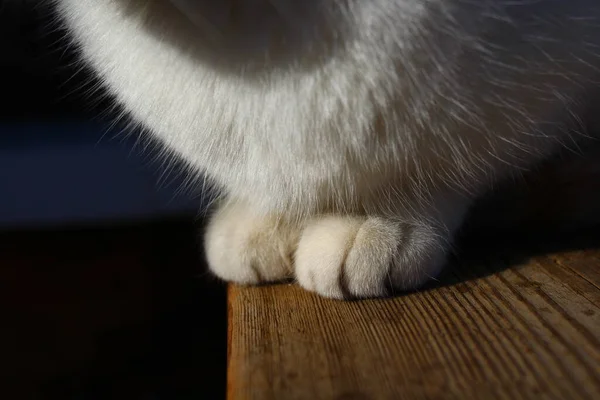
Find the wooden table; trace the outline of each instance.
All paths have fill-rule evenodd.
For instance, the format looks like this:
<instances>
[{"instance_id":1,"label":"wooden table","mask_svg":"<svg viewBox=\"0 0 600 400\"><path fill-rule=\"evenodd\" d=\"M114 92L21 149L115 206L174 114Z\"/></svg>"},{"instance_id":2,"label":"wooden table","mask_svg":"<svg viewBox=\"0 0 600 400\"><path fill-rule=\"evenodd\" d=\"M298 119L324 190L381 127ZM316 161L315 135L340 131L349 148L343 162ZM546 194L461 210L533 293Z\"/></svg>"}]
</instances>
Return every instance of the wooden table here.
<instances>
[{"instance_id":1,"label":"wooden table","mask_svg":"<svg viewBox=\"0 0 600 400\"><path fill-rule=\"evenodd\" d=\"M189 221L125 228L35 232L7 232L0 235L0 316L0 399L111 398L219 399L225 397L225 369L229 370L227 386L229 399L329 399L510 398L600 399L599 372L600 234L588 241L541 240L545 248L535 248L530 241L514 239L527 251L506 251L508 246L498 242L495 250L482 247L461 257L435 287L391 299L348 303L324 300L290 285L251 288L229 287L229 346L226 350L225 297L219 282L207 275L198 253L195 225Z\"/></svg>"},{"instance_id":2,"label":"wooden table","mask_svg":"<svg viewBox=\"0 0 600 400\"><path fill-rule=\"evenodd\" d=\"M464 229L474 234L462 243L463 254L459 255L438 283L423 291L378 301L344 302L326 300L289 285L246 288L230 286L228 296L228 398L232 400L251 399L418 399L519 398L600 399L600 183L600 145L584 148L585 156L568 152L502 187L478 203ZM563 229L574 229L578 234L568 234ZM593 227L587 232L580 231L583 226Z\"/></svg>"},{"instance_id":3,"label":"wooden table","mask_svg":"<svg viewBox=\"0 0 600 400\"><path fill-rule=\"evenodd\" d=\"M519 260L515 259L493 262L471 261L453 267L442 281L427 290L384 300L344 302L323 299L292 285L283 285L248 288L230 286L228 296L229 307L228 398L232 400L253 399L493 399L600 399L600 250L576 250Z\"/></svg>"}]
</instances>

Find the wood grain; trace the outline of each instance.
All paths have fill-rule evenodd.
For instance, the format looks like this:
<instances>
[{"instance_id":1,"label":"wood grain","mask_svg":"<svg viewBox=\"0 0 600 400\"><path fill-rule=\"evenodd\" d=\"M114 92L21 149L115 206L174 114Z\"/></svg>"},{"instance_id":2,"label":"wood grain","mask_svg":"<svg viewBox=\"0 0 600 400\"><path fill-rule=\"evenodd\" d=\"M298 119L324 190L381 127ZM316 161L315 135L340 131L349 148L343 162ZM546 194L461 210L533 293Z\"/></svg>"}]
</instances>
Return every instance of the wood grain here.
<instances>
[{"instance_id":1,"label":"wood grain","mask_svg":"<svg viewBox=\"0 0 600 400\"><path fill-rule=\"evenodd\" d=\"M450 279L434 288L389 299L353 302L342 302L322 299L293 285L253 287L229 286L229 305L228 398L232 400L251 399L508 399L600 399L600 250L580 250L534 257L517 264L508 261L501 265L469 263L451 270Z\"/></svg>"}]
</instances>

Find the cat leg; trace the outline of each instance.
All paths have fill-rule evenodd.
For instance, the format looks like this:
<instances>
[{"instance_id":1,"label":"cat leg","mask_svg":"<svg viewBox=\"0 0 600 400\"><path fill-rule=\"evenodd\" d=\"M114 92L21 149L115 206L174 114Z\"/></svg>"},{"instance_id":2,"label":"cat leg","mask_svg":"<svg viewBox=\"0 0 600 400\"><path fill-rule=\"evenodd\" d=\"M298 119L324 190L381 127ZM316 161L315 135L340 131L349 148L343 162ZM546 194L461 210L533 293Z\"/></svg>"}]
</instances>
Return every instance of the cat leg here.
<instances>
[{"instance_id":1,"label":"cat leg","mask_svg":"<svg viewBox=\"0 0 600 400\"><path fill-rule=\"evenodd\" d=\"M215 275L225 280L245 284L253 284L278 281L294 277L302 287L326 297L341 299L379 297L392 294L396 291L414 289L436 276L444 265L454 233L461 223L471 200L458 196L437 196L441 200L441 206L417 213L413 210L405 215L349 215L339 214L316 216L309 220L305 227L287 224L278 219L252 213L252 209L242 203L229 203L219 209L209 223L205 238L206 251L209 267Z\"/></svg>"},{"instance_id":2,"label":"cat leg","mask_svg":"<svg viewBox=\"0 0 600 400\"><path fill-rule=\"evenodd\" d=\"M222 279L243 284L253 284L278 281L293 277L293 253L297 244L299 233L298 228L274 218L267 217L253 213L251 208L240 202L227 202L218 210L209 223L205 235L205 248L209 267L214 274Z\"/></svg>"},{"instance_id":3,"label":"cat leg","mask_svg":"<svg viewBox=\"0 0 600 400\"><path fill-rule=\"evenodd\" d=\"M465 198L454 195L439 197L444 202L439 207L415 214L387 216L369 215L362 216L332 215L314 219L303 231L295 254L295 271L298 284L325 297L340 299L377 297L391 295L398 291L417 288L437 275L444 265L455 232L462 222L470 201Z\"/></svg>"}]
</instances>

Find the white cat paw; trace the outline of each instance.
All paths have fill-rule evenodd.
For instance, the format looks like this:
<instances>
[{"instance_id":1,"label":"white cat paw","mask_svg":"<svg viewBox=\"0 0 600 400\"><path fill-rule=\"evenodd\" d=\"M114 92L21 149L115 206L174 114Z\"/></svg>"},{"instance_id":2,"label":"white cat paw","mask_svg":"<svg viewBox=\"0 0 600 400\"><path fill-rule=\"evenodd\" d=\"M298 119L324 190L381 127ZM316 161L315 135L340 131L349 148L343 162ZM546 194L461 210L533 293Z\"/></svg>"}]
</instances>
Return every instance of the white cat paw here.
<instances>
[{"instance_id":1,"label":"white cat paw","mask_svg":"<svg viewBox=\"0 0 600 400\"><path fill-rule=\"evenodd\" d=\"M295 256L296 279L300 285L325 297L341 299L379 297L393 294L394 290L414 289L438 274L445 260L445 246L441 245L441 238L428 226L420 224L410 224L384 218L372 217L329 216L316 220L307 226L301 236Z\"/></svg>"},{"instance_id":2,"label":"white cat paw","mask_svg":"<svg viewBox=\"0 0 600 400\"><path fill-rule=\"evenodd\" d=\"M244 284L254 284L279 281L294 277L302 287L326 297L340 299L381 297L393 294L397 291L417 288L438 274L445 261L449 234L424 222L409 222L398 219L369 216L356 216L340 215L317 217L311 220L303 227L279 223L276 219L258 215L242 204L232 203L220 209L209 223L205 237L206 254L209 267L214 274L224 280Z\"/></svg>"},{"instance_id":3,"label":"white cat paw","mask_svg":"<svg viewBox=\"0 0 600 400\"><path fill-rule=\"evenodd\" d=\"M254 284L284 280L293 276L292 256L298 239L297 229L286 225L278 224L276 220L254 214L248 208L241 204L236 203L221 207L209 223L205 236L205 245L206 255L209 267L214 274L222 279L243 284Z\"/></svg>"}]
</instances>

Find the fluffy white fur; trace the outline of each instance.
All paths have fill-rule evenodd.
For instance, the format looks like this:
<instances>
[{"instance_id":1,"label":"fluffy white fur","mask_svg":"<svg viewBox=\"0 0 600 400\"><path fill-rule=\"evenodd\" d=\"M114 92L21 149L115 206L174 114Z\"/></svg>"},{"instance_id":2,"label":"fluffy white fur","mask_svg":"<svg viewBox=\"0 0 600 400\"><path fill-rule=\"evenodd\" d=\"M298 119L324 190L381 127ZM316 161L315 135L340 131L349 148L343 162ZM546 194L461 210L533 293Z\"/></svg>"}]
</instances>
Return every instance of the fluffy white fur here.
<instances>
[{"instance_id":1,"label":"fluffy white fur","mask_svg":"<svg viewBox=\"0 0 600 400\"><path fill-rule=\"evenodd\" d=\"M383 296L396 289L415 288L438 273L470 203L499 178L526 168L565 144L573 142L588 99L598 90L600 42L600 4L595 0L228 0L57 0L57 6L87 59L116 97L146 129L200 174L207 175L227 194L207 229L205 244L210 267L215 274L232 282L255 283L294 277L303 287L334 298Z\"/></svg>"}]
</instances>

